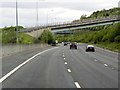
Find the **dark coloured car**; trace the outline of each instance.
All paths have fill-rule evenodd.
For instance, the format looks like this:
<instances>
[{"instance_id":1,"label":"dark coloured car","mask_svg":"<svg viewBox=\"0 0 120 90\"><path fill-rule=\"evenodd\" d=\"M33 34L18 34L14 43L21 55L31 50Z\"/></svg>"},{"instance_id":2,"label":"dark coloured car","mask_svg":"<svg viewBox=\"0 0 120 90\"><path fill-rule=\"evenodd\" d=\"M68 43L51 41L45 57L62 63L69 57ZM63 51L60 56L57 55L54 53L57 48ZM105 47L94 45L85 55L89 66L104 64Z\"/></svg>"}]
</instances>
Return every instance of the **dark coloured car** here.
<instances>
[{"instance_id":1,"label":"dark coloured car","mask_svg":"<svg viewBox=\"0 0 120 90\"><path fill-rule=\"evenodd\" d=\"M54 42L53 41L52 46L56 46L56 42Z\"/></svg>"},{"instance_id":2,"label":"dark coloured car","mask_svg":"<svg viewBox=\"0 0 120 90\"><path fill-rule=\"evenodd\" d=\"M86 48L86 52L93 51L91 52L95 52L95 49L93 45L88 45Z\"/></svg>"},{"instance_id":3,"label":"dark coloured car","mask_svg":"<svg viewBox=\"0 0 120 90\"><path fill-rule=\"evenodd\" d=\"M66 42L64 42L64 46L67 46L69 44Z\"/></svg>"},{"instance_id":4,"label":"dark coloured car","mask_svg":"<svg viewBox=\"0 0 120 90\"><path fill-rule=\"evenodd\" d=\"M77 49L77 47L76 43L71 43L70 45L70 49Z\"/></svg>"}]
</instances>

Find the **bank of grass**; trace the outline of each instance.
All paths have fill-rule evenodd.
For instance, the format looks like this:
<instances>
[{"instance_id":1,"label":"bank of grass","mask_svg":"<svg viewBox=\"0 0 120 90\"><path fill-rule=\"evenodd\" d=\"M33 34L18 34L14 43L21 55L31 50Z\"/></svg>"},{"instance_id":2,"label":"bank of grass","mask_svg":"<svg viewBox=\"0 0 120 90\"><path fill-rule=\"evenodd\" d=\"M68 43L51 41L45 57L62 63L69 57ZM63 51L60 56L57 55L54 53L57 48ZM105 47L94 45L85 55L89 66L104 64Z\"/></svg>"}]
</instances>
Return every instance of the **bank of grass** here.
<instances>
[{"instance_id":1,"label":"bank of grass","mask_svg":"<svg viewBox=\"0 0 120 90\"><path fill-rule=\"evenodd\" d=\"M77 42L80 43L78 42L82 43L86 43L93 44L100 47L108 49L114 51L120 52L120 23L112 23L114 24L103 26L101 27L103 28L97 27L92 27L87 30L82 30L84 29L77 31L76 29L76 33L75 33L72 35L63 35L65 36L58 35L57 38L60 42L65 41Z\"/></svg>"},{"instance_id":2,"label":"bank of grass","mask_svg":"<svg viewBox=\"0 0 120 90\"><path fill-rule=\"evenodd\" d=\"M18 44L16 43L21 44L34 44L41 43L42 45L42 43L46 44L50 44L54 42L55 42L54 35L51 33L52 32L47 29L43 31L43 33L38 37L40 38L35 38L23 32L21 33L22 32L18 33L18 36L17 36L16 35L16 27L10 26L12 27L7 27L0 29L0 36L3 38L0 38L0 43L1 41L3 45L6 44ZM20 29L25 29L21 26L18 27L20 31ZM17 43L17 38L18 37L18 41Z\"/></svg>"},{"instance_id":3,"label":"bank of grass","mask_svg":"<svg viewBox=\"0 0 120 90\"><path fill-rule=\"evenodd\" d=\"M114 43L103 42L102 43L94 44L95 45L104 49L107 49L115 52L119 52L120 54L120 43L112 42Z\"/></svg>"},{"instance_id":4,"label":"bank of grass","mask_svg":"<svg viewBox=\"0 0 120 90\"><path fill-rule=\"evenodd\" d=\"M37 39L29 35L24 33L20 33L19 36L19 43L22 44L32 44L36 42L37 40Z\"/></svg>"},{"instance_id":5,"label":"bank of grass","mask_svg":"<svg viewBox=\"0 0 120 90\"><path fill-rule=\"evenodd\" d=\"M0 35L1 39L0 37L0 43L1 41L3 45L8 44L16 44L17 43L16 40L17 36L16 38L16 27L10 26L12 27L7 27L0 29ZM19 44L28 44L39 43L39 40L38 39L31 36L23 32L24 33L19 33L18 36ZM17 27L20 29L23 29L23 27L21 26Z\"/></svg>"}]
</instances>

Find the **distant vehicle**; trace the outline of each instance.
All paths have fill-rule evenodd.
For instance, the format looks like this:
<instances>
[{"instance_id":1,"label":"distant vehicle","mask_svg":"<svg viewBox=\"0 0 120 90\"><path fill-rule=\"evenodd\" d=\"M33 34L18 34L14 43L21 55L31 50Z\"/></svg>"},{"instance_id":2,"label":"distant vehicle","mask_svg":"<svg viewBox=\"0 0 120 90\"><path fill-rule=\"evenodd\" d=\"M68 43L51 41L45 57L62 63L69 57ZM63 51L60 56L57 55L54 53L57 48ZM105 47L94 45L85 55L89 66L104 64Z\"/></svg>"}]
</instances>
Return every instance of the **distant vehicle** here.
<instances>
[{"instance_id":1,"label":"distant vehicle","mask_svg":"<svg viewBox=\"0 0 120 90\"><path fill-rule=\"evenodd\" d=\"M77 44L75 43L71 43L70 45L70 49L77 49Z\"/></svg>"},{"instance_id":2,"label":"distant vehicle","mask_svg":"<svg viewBox=\"0 0 120 90\"><path fill-rule=\"evenodd\" d=\"M54 42L53 41L52 46L56 46L56 42Z\"/></svg>"},{"instance_id":3,"label":"distant vehicle","mask_svg":"<svg viewBox=\"0 0 120 90\"><path fill-rule=\"evenodd\" d=\"M58 44L58 40L55 40L55 43Z\"/></svg>"},{"instance_id":4,"label":"distant vehicle","mask_svg":"<svg viewBox=\"0 0 120 90\"><path fill-rule=\"evenodd\" d=\"M86 52L90 51L95 52L95 49L93 45L87 45L86 50Z\"/></svg>"},{"instance_id":5,"label":"distant vehicle","mask_svg":"<svg viewBox=\"0 0 120 90\"><path fill-rule=\"evenodd\" d=\"M67 44L70 44L70 42L67 42Z\"/></svg>"},{"instance_id":6,"label":"distant vehicle","mask_svg":"<svg viewBox=\"0 0 120 90\"><path fill-rule=\"evenodd\" d=\"M64 42L64 46L67 46L68 43L66 42Z\"/></svg>"}]
</instances>

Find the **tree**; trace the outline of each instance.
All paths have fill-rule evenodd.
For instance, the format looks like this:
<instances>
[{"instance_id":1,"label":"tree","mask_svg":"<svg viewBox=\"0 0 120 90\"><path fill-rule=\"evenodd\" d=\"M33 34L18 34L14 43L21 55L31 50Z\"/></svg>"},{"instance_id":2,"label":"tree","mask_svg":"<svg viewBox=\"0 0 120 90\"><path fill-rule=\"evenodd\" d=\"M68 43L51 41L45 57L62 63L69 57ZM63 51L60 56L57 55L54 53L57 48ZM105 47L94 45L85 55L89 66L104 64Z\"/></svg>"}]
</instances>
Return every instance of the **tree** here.
<instances>
[{"instance_id":1,"label":"tree","mask_svg":"<svg viewBox=\"0 0 120 90\"><path fill-rule=\"evenodd\" d=\"M44 30L40 37L39 36L39 40L43 43L47 43L50 44L54 42L55 40L53 34L48 30Z\"/></svg>"},{"instance_id":2,"label":"tree","mask_svg":"<svg viewBox=\"0 0 120 90\"><path fill-rule=\"evenodd\" d=\"M81 14L80 20L86 19L87 17L86 13L85 15L84 13L82 16Z\"/></svg>"}]
</instances>

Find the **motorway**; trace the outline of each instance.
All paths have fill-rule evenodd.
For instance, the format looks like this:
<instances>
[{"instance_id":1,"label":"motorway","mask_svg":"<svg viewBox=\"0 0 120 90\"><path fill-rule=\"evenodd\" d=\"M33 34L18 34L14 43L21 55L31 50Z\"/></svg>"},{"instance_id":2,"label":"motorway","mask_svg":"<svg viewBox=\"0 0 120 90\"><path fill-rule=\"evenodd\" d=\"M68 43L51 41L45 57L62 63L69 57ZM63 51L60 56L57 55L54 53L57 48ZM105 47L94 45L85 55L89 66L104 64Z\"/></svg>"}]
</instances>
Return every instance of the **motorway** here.
<instances>
[{"instance_id":1,"label":"motorway","mask_svg":"<svg viewBox=\"0 0 120 90\"><path fill-rule=\"evenodd\" d=\"M70 51L69 46L65 46L61 45L62 46L53 47L50 51L50 49L44 52L39 54L15 72L7 78L6 79L2 81L2 84L3 88L118 88L118 54L113 52L101 49L101 48L96 47L95 46L96 52L85 52L85 44L78 44L78 49L76 50L71 50ZM26 56L21 56L22 58L20 59L22 59Z\"/></svg>"}]
</instances>

